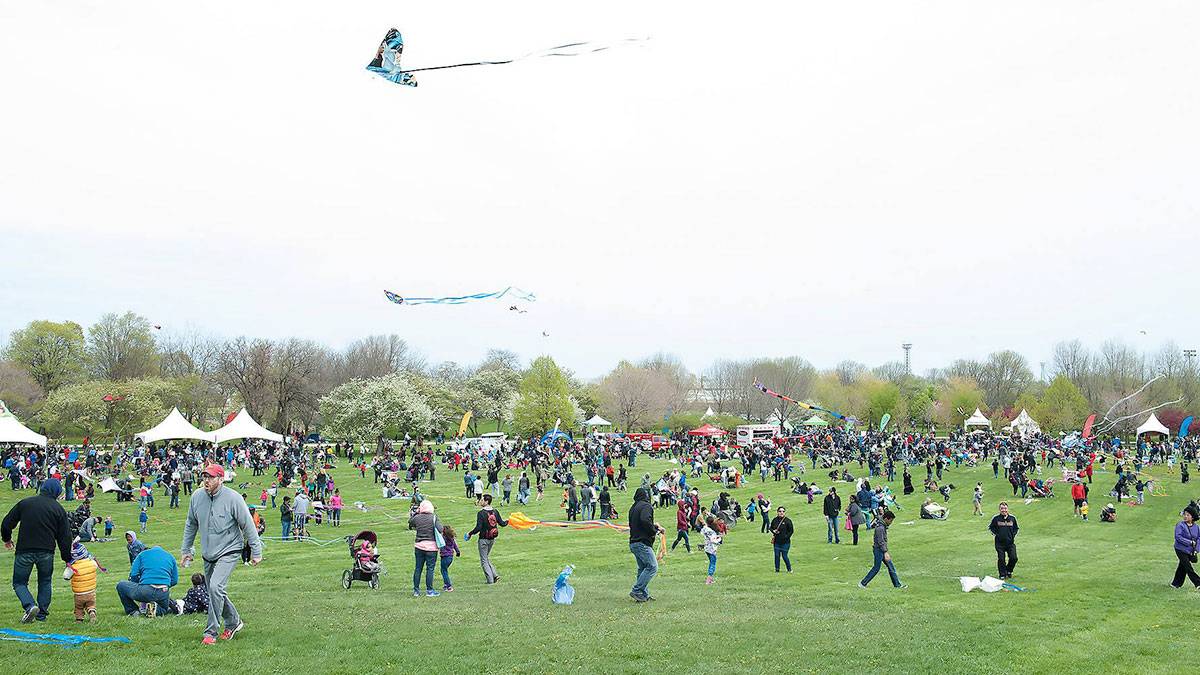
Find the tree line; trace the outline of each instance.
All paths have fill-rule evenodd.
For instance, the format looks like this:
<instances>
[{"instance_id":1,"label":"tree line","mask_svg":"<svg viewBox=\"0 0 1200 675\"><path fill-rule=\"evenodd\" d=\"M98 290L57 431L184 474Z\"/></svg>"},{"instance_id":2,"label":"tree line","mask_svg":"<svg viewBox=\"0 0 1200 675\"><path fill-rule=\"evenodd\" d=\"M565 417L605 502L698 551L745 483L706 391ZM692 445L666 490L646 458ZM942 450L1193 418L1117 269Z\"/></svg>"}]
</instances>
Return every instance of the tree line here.
<instances>
[{"instance_id":1,"label":"tree line","mask_svg":"<svg viewBox=\"0 0 1200 675\"><path fill-rule=\"evenodd\" d=\"M1178 398L1179 403L1158 412L1161 420L1174 428L1193 408L1198 381L1195 363L1173 342L1148 355L1112 339L1093 351L1077 339L1055 344L1046 379L1035 375L1024 356L1008 349L979 360L960 359L917 376L895 361L874 367L848 360L821 370L800 356L718 361L696 374L669 352L617 363L607 375L587 382L545 355L525 364L512 352L492 348L477 364L430 363L397 334L365 336L338 350L308 339L219 338L194 329L162 330L134 312L106 314L86 330L76 322L37 320L12 333L0 354L0 398L28 424L55 436L127 437L158 422L173 405L200 428L214 428L243 406L264 425L281 433L318 431L329 437L363 439L456 432L464 411L473 411L466 432L506 430L528 435L546 432L560 419L563 430L577 429L591 415L601 414L623 431L681 430L709 420L725 426L746 422L799 423L813 413L762 394L751 386L755 379L780 392L877 426L886 413L897 427L924 430L957 426L978 407L1001 427L1024 408L1049 432L1078 429L1090 412L1103 412L1153 378L1162 377L1112 412L1116 417ZM1116 429L1125 433L1142 420L1133 418Z\"/></svg>"}]
</instances>

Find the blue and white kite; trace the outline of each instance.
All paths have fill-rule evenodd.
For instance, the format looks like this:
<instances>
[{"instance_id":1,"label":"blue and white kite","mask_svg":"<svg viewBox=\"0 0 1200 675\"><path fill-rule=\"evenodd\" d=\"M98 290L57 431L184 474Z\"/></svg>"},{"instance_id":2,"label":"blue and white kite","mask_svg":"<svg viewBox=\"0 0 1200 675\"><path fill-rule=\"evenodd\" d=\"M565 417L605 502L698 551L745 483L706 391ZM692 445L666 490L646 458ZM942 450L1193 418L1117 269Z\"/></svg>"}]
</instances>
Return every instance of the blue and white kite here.
<instances>
[{"instance_id":1,"label":"blue and white kite","mask_svg":"<svg viewBox=\"0 0 1200 675\"><path fill-rule=\"evenodd\" d=\"M614 47L643 43L647 38L631 38L609 43L581 42L568 43L547 49L536 51L517 57L500 60L468 62L419 68L403 69L400 63L404 45L401 33L395 28L390 28L382 41L373 60L367 65L366 69L393 83L414 87L419 86L412 73L416 72L474 66L509 64L526 59L555 56L572 56L603 51Z\"/></svg>"},{"instance_id":2,"label":"blue and white kite","mask_svg":"<svg viewBox=\"0 0 1200 675\"><path fill-rule=\"evenodd\" d=\"M421 297L401 296L385 289L385 297L391 302L401 305L446 304L452 305L463 304L479 300L498 299L508 297L527 302L536 302L536 295L511 286L499 291L460 296L434 297Z\"/></svg>"}]
</instances>

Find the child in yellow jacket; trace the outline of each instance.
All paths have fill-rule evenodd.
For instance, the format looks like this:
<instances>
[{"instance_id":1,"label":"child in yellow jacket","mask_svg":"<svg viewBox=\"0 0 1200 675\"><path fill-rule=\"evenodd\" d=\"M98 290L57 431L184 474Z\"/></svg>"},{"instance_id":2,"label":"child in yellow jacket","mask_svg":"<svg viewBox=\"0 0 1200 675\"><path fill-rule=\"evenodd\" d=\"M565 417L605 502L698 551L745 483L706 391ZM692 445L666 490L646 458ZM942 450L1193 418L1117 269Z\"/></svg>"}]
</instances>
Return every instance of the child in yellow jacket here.
<instances>
[{"instance_id":1,"label":"child in yellow jacket","mask_svg":"<svg viewBox=\"0 0 1200 675\"><path fill-rule=\"evenodd\" d=\"M70 581L75 600L75 617L77 622L82 622L85 616L93 623L97 618L96 601L97 571L107 571L100 566L77 538L72 550L72 562L64 572L64 578Z\"/></svg>"}]
</instances>

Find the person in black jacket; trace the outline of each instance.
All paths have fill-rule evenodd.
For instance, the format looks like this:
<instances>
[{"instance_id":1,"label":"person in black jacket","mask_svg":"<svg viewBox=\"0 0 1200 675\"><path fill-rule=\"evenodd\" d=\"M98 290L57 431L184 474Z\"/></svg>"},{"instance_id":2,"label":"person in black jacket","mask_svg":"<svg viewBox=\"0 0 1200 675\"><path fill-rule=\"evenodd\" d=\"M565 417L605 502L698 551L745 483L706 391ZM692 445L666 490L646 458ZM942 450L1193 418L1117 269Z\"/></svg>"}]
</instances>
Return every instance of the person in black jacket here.
<instances>
[{"instance_id":1,"label":"person in black jacket","mask_svg":"<svg viewBox=\"0 0 1200 675\"><path fill-rule=\"evenodd\" d=\"M464 541L469 541L471 536L478 534L478 548L481 566L485 576L485 583L490 585L498 581L499 576L490 560L490 554L495 541L499 534L499 527L505 527L509 524L491 505L493 496L489 493L482 496L483 507L477 514L477 520L475 528L465 535Z\"/></svg>"},{"instance_id":2,"label":"person in black jacket","mask_svg":"<svg viewBox=\"0 0 1200 675\"><path fill-rule=\"evenodd\" d=\"M792 572L792 568L788 554L790 547L790 539L794 530L792 522L786 515L785 507L778 507L777 515L770 523L774 553L775 572L779 573L781 557L785 563L788 574Z\"/></svg>"},{"instance_id":3,"label":"person in black jacket","mask_svg":"<svg viewBox=\"0 0 1200 675\"><path fill-rule=\"evenodd\" d=\"M653 518L653 507L650 501L650 494L647 489L638 487L634 495L634 502L629 511L628 520L630 531L630 541L629 548L637 563L637 578L629 596L637 602L644 602L655 599L649 594L648 584L657 573L658 569L653 547L656 536L665 531Z\"/></svg>"},{"instance_id":4,"label":"person in black jacket","mask_svg":"<svg viewBox=\"0 0 1200 675\"><path fill-rule=\"evenodd\" d=\"M830 487L829 493L825 497L823 503L823 513L827 519L828 531L827 539L829 543L840 544L840 540L838 528L838 517L841 511L842 502L836 491L836 487Z\"/></svg>"},{"instance_id":5,"label":"person in black jacket","mask_svg":"<svg viewBox=\"0 0 1200 675\"><path fill-rule=\"evenodd\" d=\"M1012 577L1013 570L1018 559L1015 544L1015 538L1019 529L1015 517L1010 514L1007 502L1000 502L999 507L1000 513L991 520L988 528L995 538L995 545L998 561L998 571L1000 579L1008 579Z\"/></svg>"},{"instance_id":6,"label":"person in black jacket","mask_svg":"<svg viewBox=\"0 0 1200 675\"><path fill-rule=\"evenodd\" d=\"M67 564L71 563L72 535L68 516L57 500L62 491L61 485L57 479L50 478L43 483L38 495L22 499L7 514L0 525L0 534L6 549L14 549L12 538L14 528L20 524L13 571L13 588L24 609L23 622L28 624L35 619L45 621L52 596L53 560L55 545L59 549L62 560ZM36 603L27 586L33 567L37 567L38 583Z\"/></svg>"}]
</instances>

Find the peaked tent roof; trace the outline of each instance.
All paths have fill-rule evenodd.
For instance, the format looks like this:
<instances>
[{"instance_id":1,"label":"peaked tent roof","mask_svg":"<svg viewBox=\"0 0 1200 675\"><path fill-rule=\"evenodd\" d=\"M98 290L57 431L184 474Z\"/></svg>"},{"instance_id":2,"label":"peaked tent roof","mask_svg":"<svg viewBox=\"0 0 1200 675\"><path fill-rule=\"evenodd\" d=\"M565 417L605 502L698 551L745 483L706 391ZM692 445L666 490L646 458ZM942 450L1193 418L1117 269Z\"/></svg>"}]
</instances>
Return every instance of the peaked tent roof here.
<instances>
[{"instance_id":1,"label":"peaked tent roof","mask_svg":"<svg viewBox=\"0 0 1200 675\"><path fill-rule=\"evenodd\" d=\"M1148 419L1140 426L1136 429L1136 435L1139 436L1145 433L1159 433L1165 435L1169 435L1169 429L1159 421L1154 413L1151 413Z\"/></svg>"},{"instance_id":2,"label":"peaked tent roof","mask_svg":"<svg viewBox=\"0 0 1200 675\"><path fill-rule=\"evenodd\" d=\"M1010 426L1021 434L1022 437L1032 433L1037 433L1041 431L1040 425L1028 414L1026 409L1023 408L1018 416L1012 422Z\"/></svg>"},{"instance_id":3,"label":"peaked tent roof","mask_svg":"<svg viewBox=\"0 0 1200 675\"><path fill-rule=\"evenodd\" d=\"M253 419L244 407L228 424L211 433L217 443L235 439L252 438L262 439L282 443L283 435L265 429Z\"/></svg>"},{"instance_id":4,"label":"peaked tent roof","mask_svg":"<svg viewBox=\"0 0 1200 675\"><path fill-rule=\"evenodd\" d=\"M710 405L702 417L715 416L715 413L711 407Z\"/></svg>"},{"instance_id":5,"label":"peaked tent roof","mask_svg":"<svg viewBox=\"0 0 1200 675\"><path fill-rule=\"evenodd\" d=\"M991 421L984 415L982 413L978 407L975 411L971 416L971 417L964 422L964 428L972 426L982 426L991 427Z\"/></svg>"},{"instance_id":6,"label":"peaked tent roof","mask_svg":"<svg viewBox=\"0 0 1200 675\"><path fill-rule=\"evenodd\" d=\"M828 422L823 419L818 415L815 414L809 418L805 420L800 424L803 426L819 426L824 427L828 426Z\"/></svg>"},{"instance_id":7,"label":"peaked tent roof","mask_svg":"<svg viewBox=\"0 0 1200 675\"><path fill-rule=\"evenodd\" d=\"M597 414L585 422L585 426L611 426L611 423L603 418Z\"/></svg>"},{"instance_id":8,"label":"peaked tent roof","mask_svg":"<svg viewBox=\"0 0 1200 675\"><path fill-rule=\"evenodd\" d=\"M145 443L153 443L161 440L182 439L188 439L212 442L214 437L212 433L202 431L186 421L177 408L173 408L163 421L149 430L139 433L135 437Z\"/></svg>"},{"instance_id":9,"label":"peaked tent roof","mask_svg":"<svg viewBox=\"0 0 1200 675\"><path fill-rule=\"evenodd\" d=\"M31 444L45 447L47 443L47 438L27 428L11 413L0 403L0 443L12 443Z\"/></svg>"},{"instance_id":10,"label":"peaked tent roof","mask_svg":"<svg viewBox=\"0 0 1200 675\"><path fill-rule=\"evenodd\" d=\"M688 434L694 436L702 436L707 437L728 435L726 431L710 424L705 424L697 428L689 431Z\"/></svg>"}]
</instances>

